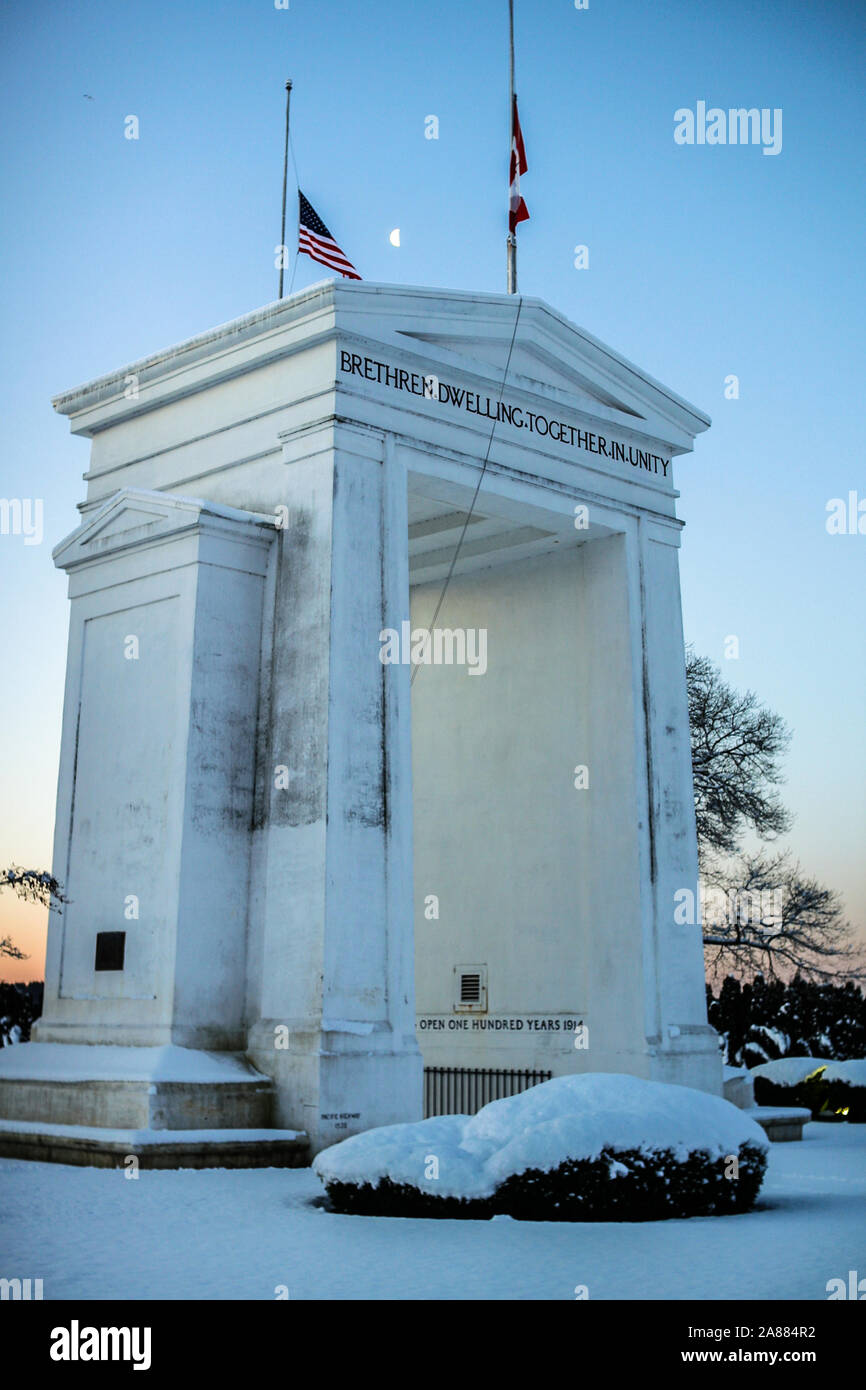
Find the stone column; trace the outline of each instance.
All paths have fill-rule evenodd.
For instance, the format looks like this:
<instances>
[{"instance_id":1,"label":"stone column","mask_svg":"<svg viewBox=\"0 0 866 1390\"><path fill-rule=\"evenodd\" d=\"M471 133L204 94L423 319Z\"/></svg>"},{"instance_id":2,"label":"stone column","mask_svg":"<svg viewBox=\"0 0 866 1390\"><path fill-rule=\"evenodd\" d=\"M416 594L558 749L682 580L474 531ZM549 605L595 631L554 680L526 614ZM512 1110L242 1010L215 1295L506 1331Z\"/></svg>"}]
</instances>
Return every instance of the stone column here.
<instances>
[{"instance_id":1,"label":"stone column","mask_svg":"<svg viewBox=\"0 0 866 1390\"><path fill-rule=\"evenodd\" d=\"M646 988L642 958L645 895L648 891L640 697L639 638L635 654L631 557L626 532L596 538L582 546L583 569L580 595L585 673L579 696L587 741L585 758L574 758L589 765L589 789L575 792L582 814L581 845L584 867L579 919L587 936L589 975L586 1001L589 1036L588 1051L574 1054L581 1069L647 1075L649 1063L641 1002Z\"/></svg>"},{"instance_id":2,"label":"stone column","mask_svg":"<svg viewBox=\"0 0 866 1390\"><path fill-rule=\"evenodd\" d=\"M647 1029L651 1052L651 1078L680 1083L721 1094L721 1064L716 1033L707 1023L701 928L696 915L678 909L684 901L683 889L697 897L698 864L678 558L679 526L642 518L637 531L641 596L644 697L649 801L652 941L645 943L651 965L647 991Z\"/></svg>"},{"instance_id":3,"label":"stone column","mask_svg":"<svg viewBox=\"0 0 866 1390\"><path fill-rule=\"evenodd\" d=\"M44 1012L34 1036L44 1042L145 1045L179 1044L190 1048L241 1049L245 1041L244 992L248 887L263 593L275 528L262 516L167 494L125 489L109 500L55 550L55 562L70 575L71 619L55 836L54 871L70 900L50 923Z\"/></svg>"},{"instance_id":4,"label":"stone column","mask_svg":"<svg viewBox=\"0 0 866 1390\"><path fill-rule=\"evenodd\" d=\"M274 1078L278 1091L277 1123L306 1128L315 1151L352 1133L421 1115L422 1068L414 1021L409 668L381 664L379 633L408 617L408 533L406 475L380 431L342 424L285 438L285 508L276 584L267 726L261 736L261 796L256 834L252 1002L257 1015L250 1032L249 1051L257 1065Z\"/></svg>"}]
</instances>

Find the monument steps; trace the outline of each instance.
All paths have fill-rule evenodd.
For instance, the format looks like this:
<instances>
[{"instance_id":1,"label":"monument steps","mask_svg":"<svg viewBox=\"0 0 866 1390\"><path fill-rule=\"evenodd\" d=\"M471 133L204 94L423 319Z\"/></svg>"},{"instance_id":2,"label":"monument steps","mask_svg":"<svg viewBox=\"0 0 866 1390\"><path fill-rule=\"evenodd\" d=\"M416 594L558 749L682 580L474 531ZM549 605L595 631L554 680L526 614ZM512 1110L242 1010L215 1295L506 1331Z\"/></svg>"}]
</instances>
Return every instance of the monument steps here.
<instances>
[{"instance_id":1,"label":"monument steps","mask_svg":"<svg viewBox=\"0 0 866 1390\"><path fill-rule=\"evenodd\" d=\"M271 1079L255 1069L242 1054L208 1052L174 1046L150 1047L34 1042L0 1051L0 1156L106 1167L122 1166L133 1155L139 1168L301 1166L309 1162L309 1141L305 1132L272 1128L275 1090Z\"/></svg>"},{"instance_id":2,"label":"monument steps","mask_svg":"<svg viewBox=\"0 0 866 1390\"><path fill-rule=\"evenodd\" d=\"M301 1131L269 1129L134 1130L112 1129L97 1126L61 1125L5 1119L0 1121L0 1157L62 1163L77 1166L132 1168L130 1158L136 1159L134 1167L143 1169L285 1167L308 1167L310 1160L308 1135Z\"/></svg>"}]
</instances>

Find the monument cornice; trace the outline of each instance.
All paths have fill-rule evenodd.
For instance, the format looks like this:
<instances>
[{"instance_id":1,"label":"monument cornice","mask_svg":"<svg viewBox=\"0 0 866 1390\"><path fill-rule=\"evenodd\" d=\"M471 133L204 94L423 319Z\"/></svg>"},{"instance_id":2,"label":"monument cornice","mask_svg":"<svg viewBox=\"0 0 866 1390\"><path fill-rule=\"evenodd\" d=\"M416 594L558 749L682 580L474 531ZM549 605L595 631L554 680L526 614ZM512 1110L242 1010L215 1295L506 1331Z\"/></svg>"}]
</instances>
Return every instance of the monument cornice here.
<instances>
[{"instance_id":1,"label":"monument cornice","mask_svg":"<svg viewBox=\"0 0 866 1390\"><path fill-rule=\"evenodd\" d=\"M91 436L105 428L288 357L337 341L367 344L472 375L486 385L500 383L516 317L517 300L511 296L409 287L327 281L55 396L54 410L71 417L73 432ZM710 418L542 301L523 297L509 378L510 389L533 394L571 410L587 411L624 426L632 416L635 428L653 429L653 416L678 437L669 441L682 453L697 434L709 426Z\"/></svg>"}]
</instances>

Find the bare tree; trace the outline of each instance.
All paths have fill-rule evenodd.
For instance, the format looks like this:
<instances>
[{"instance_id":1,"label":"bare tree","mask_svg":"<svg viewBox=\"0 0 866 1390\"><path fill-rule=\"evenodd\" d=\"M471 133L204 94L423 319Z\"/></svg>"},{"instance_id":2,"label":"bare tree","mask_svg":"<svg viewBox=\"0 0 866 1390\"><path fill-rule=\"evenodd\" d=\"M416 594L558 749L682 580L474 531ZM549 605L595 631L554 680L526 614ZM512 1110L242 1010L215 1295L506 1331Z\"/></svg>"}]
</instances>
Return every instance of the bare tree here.
<instances>
[{"instance_id":1,"label":"bare tree","mask_svg":"<svg viewBox=\"0 0 866 1390\"><path fill-rule=\"evenodd\" d=\"M698 843L702 857L713 852L729 853L736 851L742 834L751 827L762 838L772 838L790 828L791 819L773 789L782 779L778 763L790 740L790 733L781 717L760 705L754 692L741 693L726 683L710 660L688 648L686 666Z\"/></svg>"},{"instance_id":2,"label":"bare tree","mask_svg":"<svg viewBox=\"0 0 866 1390\"><path fill-rule=\"evenodd\" d=\"M42 870L26 870L14 865L8 869L0 871L0 888L11 887L20 897L46 906L51 910L60 910L59 904L67 900L63 894L60 883L50 872Z\"/></svg>"},{"instance_id":3,"label":"bare tree","mask_svg":"<svg viewBox=\"0 0 866 1390\"><path fill-rule=\"evenodd\" d=\"M66 901L58 880L47 871L23 869L14 865L7 869L0 871L0 888L9 887L22 898L46 906L51 910L60 911L59 904ZM22 960L29 958L15 946L9 936L0 938L0 957Z\"/></svg>"},{"instance_id":4,"label":"bare tree","mask_svg":"<svg viewBox=\"0 0 866 1390\"><path fill-rule=\"evenodd\" d=\"M762 974L766 979L788 978L797 971L803 978L819 982L836 982L866 978L862 949L856 946L838 894L803 874L788 852L771 855L767 850L714 861L705 869L702 912L705 953L709 973L715 981L730 973Z\"/></svg>"},{"instance_id":5,"label":"bare tree","mask_svg":"<svg viewBox=\"0 0 866 1390\"><path fill-rule=\"evenodd\" d=\"M746 832L755 832L760 839L772 840L790 828L792 819L782 804L776 789L783 779L779 762L792 736L781 717L760 704L754 692L741 693L726 683L712 662L688 649L686 663L698 844L702 873L702 919L707 973L716 980L730 972L744 974L759 972L770 979L787 977L798 971L807 980L831 982L865 978L862 948L856 943L838 894L805 875L787 852L742 852L741 841Z\"/></svg>"}]
</instances>

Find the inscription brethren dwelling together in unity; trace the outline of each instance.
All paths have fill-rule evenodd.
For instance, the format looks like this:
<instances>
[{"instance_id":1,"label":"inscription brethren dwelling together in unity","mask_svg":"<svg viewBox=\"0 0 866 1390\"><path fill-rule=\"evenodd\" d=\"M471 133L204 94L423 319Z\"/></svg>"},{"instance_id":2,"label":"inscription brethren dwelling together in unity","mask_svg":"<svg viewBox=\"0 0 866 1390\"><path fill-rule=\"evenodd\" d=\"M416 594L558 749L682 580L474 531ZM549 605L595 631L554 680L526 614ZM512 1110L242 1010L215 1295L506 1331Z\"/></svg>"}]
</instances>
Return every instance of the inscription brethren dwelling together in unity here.
<instances>
[{"instance_id":1,"label":"inscription brethren dwelling together in unity","mask_svg":"<svg viewBox=\"0 0 866 1390\"><path fill-rule=\"evenodd\" d=\"M676 921L677 892L698 886L672 464L710 420L539 300L329 280L61 396L53 404L92 445L81 524L54 552L69 581L72 608L53 867L68 900L50 924L44 1013L31 1044L0 1056L2 1149L95 1162L145 1130L166 1162L254 1146L241 1161L260 1161L269 1139L311 1154L351 1132L422 1116L424 1077L475 1076L501 1094L511 1072L618 1071L721 1093L718 1040L707 1024L700 928Z\"/></svg>"}]
</instances>

